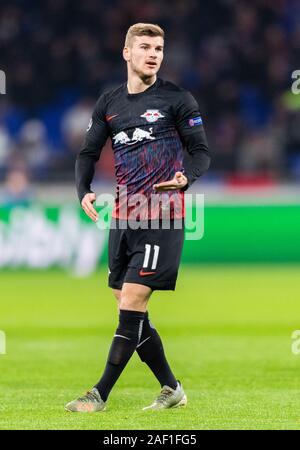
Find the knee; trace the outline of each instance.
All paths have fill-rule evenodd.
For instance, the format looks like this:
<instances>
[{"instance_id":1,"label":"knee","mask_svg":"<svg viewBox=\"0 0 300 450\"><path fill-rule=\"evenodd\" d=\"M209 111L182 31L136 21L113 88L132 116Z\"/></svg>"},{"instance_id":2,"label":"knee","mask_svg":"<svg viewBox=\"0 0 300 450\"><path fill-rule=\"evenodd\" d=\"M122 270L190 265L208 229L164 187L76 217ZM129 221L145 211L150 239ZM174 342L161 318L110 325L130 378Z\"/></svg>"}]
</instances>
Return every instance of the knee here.
<instances>
[{"instance_id":1,"label":"knee","mask_svg":"<svg viewBox=\"0 0 300 450\"><path fill-rule=\"evenodd\" d=\"M146 310L147 302L145 299L138 296L132 296L122 295L120 299L120 301L119 305L120 309L125 310L140 311L145 312Z\"/></svg>"},{"instance_id":2,"label":"knee","mask_svg":"<svg viewBox=\"0 0 300 450\"><path fill-rule=\"evenodd\" d=\"M151 289L145 286L141 285L124 284L121 294L120 303L120 309L130 310L137 311L145 312L147 308L147 303L151 294Z\"/></svg>"}]
</instances>

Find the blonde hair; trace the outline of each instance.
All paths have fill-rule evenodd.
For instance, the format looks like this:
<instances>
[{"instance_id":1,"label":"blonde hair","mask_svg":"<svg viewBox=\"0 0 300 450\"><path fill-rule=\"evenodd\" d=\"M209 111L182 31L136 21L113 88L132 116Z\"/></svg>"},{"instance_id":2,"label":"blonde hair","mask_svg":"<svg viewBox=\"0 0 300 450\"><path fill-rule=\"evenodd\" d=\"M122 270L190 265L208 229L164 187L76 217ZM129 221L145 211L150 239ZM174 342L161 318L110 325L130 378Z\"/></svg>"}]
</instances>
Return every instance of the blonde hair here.
<instances>
[{"instance_id":1,"label":"blonde hair","mask_svg":"<svg viewBox=\"0 0 300 450\"><path fill-rule=\"evenodd\" d=\"M126 34L125 43L125 47L129 47L131 45L133 37L136 36L161 36L164 40L164 31L159 25L147 23L136 23L129 28Z\"/></svg>"}]
</instances>

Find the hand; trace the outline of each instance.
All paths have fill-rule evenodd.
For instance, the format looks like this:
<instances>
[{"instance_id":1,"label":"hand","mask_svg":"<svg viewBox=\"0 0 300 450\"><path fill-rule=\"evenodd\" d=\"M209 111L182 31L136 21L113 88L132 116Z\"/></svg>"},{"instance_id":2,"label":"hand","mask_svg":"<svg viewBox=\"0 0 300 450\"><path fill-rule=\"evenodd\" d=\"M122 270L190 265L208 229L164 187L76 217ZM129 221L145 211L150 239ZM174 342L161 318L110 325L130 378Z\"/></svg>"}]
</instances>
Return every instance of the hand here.
<instances>
[{"instance_id":1,"label":"hand","mask_svg":"<svg viewBox=\"0 0 300 450\"><path fill-rule=\"evenodd\" d=\"M95 222L97 222L98 218L98 214L96 210L94 209L93 205L94 201L95 203L96 197L95 193L86 193L81 202L81 205L86 214Z\"/></svg>"},{"instance_id":2,"label":"hand","mask_svg":"<svg viewBox=\"0 0 300 450\"><path fill-rule=\"evenodd\" d=\"M187 178L185 176L182 172L177 172L172 180L163 182L156 184L153 186L154 190L159 191L157 192L164 191L180 189L186 186L188 182Z\"/></svg>"}]
</instances>

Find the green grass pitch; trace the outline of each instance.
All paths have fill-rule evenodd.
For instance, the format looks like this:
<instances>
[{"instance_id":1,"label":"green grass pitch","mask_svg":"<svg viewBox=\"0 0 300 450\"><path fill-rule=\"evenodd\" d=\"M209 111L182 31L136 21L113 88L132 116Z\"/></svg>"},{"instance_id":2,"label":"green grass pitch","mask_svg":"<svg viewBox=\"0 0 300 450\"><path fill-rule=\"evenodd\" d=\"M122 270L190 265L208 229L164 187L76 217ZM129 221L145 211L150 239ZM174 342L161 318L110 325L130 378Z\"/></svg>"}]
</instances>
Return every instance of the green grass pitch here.
<instances>
[{"instance_id":1,"label":"green grass pitch","mask_svg":"<svg viewBox=\"0 0 300 450\"><path fill-rule=\"evenodd\" d=\"M146 366L134 355L111 394L105 413L73 414L64 411L64 404L84 392L96 382L102 370L117 322L116 304L106 283L106 269L86 279L77 279L67 274L55 272L41 273L1 273L0 329L7 334L7 355L0 355L0 429L211 429L300 429L300 391L299 387L300 357L293 354L291 348L293 330L300 329L299 266L233 265L221 266L182 266L176 292L156 292L150 302L150 317L162 336L169 361L176 375L183 383L189 402L186 408L156 412L152 411L142 412L142 407L150 403L159 392L159 385Z\"/></svg>"}]
</instances>

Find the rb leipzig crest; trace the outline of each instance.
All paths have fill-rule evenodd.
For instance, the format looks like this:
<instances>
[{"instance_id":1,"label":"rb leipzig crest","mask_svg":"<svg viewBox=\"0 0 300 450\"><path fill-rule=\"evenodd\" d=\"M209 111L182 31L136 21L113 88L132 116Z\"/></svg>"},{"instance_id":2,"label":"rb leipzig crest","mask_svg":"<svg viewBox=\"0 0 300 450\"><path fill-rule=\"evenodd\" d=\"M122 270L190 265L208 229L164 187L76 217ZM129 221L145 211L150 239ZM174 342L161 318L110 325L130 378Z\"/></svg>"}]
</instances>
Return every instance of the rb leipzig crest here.
<instances>
[{"instance_id":1,"label":"rb leipzig crest","mask_svg":"<svg viewBox=\"0 0 300 450\"><path fill-rule=\"evenodd\" d=\"M164 117L160 112L159 110L155 109L147 109L147 111L139 117L142 117L146 119L148 123L149 122L152 123L157 121L159 118L163 118Z\"/></svg>"}]
</instances>

